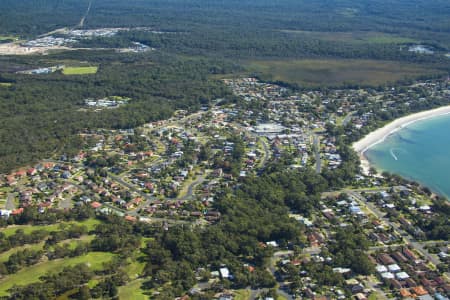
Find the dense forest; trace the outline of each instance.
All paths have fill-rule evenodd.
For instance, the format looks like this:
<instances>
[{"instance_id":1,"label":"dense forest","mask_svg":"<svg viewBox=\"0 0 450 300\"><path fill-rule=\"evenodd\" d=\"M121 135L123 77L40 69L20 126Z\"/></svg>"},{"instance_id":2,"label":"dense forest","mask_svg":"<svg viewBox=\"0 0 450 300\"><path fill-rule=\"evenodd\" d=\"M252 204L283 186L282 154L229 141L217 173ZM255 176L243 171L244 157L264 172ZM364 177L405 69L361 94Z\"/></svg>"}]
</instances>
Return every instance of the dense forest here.
<instances>
[{"instance_id":1,"label":"dense forest","mask_svg":"<svg viewBox=\"0 0 450 300\"><path fill-rule=\"evenodd\" d=\"M208 75L225 72L231 72L235 67L224 62L198 59L184 59L156 54L148 56L134 56L89 52L71 53L72 60L78 56L99 66L99 71L96 75L66 76L58 72L47 75L26 75L6 73L0 77L0 81L14 83L10 88L0 88L0 97L0 171L4 171L56 153L72 154L79 149L79 141L76 135L84 128L131 128L144 123L169 117L175 109L195 110L215 99L231 95L220 82L210 79ZM102 111L86 111L84 101L88 98L98 99L107 96L123 96L132 99L126 106ZM66 58L65 53L38 60L21 58L17 60L2 59L6 67L16 68L19 62L29 67L52 63L52 59L59 60Z\"/></svg>"},{"instance_id":2,"label":"dense forest","mask_svg":"<svg viewBox=\"0 0 450 300\"><path fill-rule=\"evenodd\" d=\"M129 128L154 120L165 118L178 108L194 109L217 98L231 97L230 93L214 75L241 72L248 59L349 58L381 60L414 62L441 71L450 70L450 60L443 55L450 47L448 13L450 9L448 1L431 1L418 0L413 3L401 0L352 1L346 0L322 1L300 1L288 0L274 1L161 0L149 1L139 0L125 1L87 0L79 1L69 0L13 1L8 0L0 2L0 33L9 41L12 36L30 38L62 27L77 28L81 18L86 15L83 28L118 27L147 27L152 30L132 30L119 32L115 37L86 39L79 40L78 47L126 48L133 42L141 42L157 50L149 54L121 54L111 51L75 51L56 53L43 57L0 57L0 82L13 85L0 88L0 171L3 172L55 153L73 153L78 147L77 133L84 128ZM67 63L80 63L100 66L96 75L64 77L60 72L42 76L14 74L15 71ZM85 98L98 98L106 96L123 96L133 99L129 104L118 109L99 112L88 112L81 110ZM421 55L402 49L398 41L419 41L437 50L436 55ZM349 37L343 34L358 33L362 38ZM374 41L372 34L382 39L382 43Z\"/></svg>"},{"instance_id":3,"label":"dense forest","mask_svg":"<svg viewBox=\"0 0 450 300\"><path fill-rule=\"evenodd\" d=\"M431 34L444 36L450 29L447 13L450 9L448 1L440 0L430 2L425 0L406 1L402 0L388 1L384 0L368 1L333 0L325 1L288 0L276 1L265 0L259 1L246 0L242 1L192 0L187 1L175 0L169 1L159 0L149 2L144 0L120 1L94 0L85 25L92 27L121 26L152 26L164 30L187 31L214 27L216 29L237 28L247 32L257 28L265 30L285 29L315 31L374 31L406 33L414 37L431 38ZM78 1L70 0L15 1L7 0L0 4L0 27L2 31L35 34L41 34L58 26L68 26L77 24L88 7L89 0Z\"/></svg>"},{"instance_id":4,"label":"dense forest","mask_svg":"<svg viewBox=\"0 0 450 300\"><path fill-rule=\"evenodd\" d=\"M0 34L15 34L24 37L32 37L38 34L42 34L60 27L73 26L78 23L88 7L89 0L72 1L52 0L42 0L38 1L30 0L19 1L9 0L5 0L0 2Z\"/></svg>"},{"instance_id":5,"label":"dense forest","mask_svg":"<svg viewBox=\"0 0 450 300\"><path fill-rule=\"evenodd\" d=\"M398 47L395 43L382 44L370 43L362 43L344 39L324 40L312 35L301 33L314 32L340 33L345 32L375 32L395 35L429 44L439 50L448 50L450 46L448 13L450 9L448 1L427 1L419 0L412 2L397 0L357 1L340 0L328 1L298 1L290 0L276 1L220 1L214 0L202 1L198 0L148 1L139 0L127 1L114 1L94 0L84 23L85 28L114 27L149 27L155 30L174 34L154 34L139 36L125 34L120 39L94 41L96 45L107 44L117 44L133 38L147 42L153 46L167 50L198 55L207 54L215 54L231 56L235 58L252 57L294 57L317 56L359 57L393 59L404 59L405 54L399 54ZM21 36L31 36L44 33L60 27L75 27L87 9L89 1L72 1L48 0L44 1L3 1L0 5L0 34L17 34ZM405 59L412 59L409 54Z\"/></svg>"}]
</instances>

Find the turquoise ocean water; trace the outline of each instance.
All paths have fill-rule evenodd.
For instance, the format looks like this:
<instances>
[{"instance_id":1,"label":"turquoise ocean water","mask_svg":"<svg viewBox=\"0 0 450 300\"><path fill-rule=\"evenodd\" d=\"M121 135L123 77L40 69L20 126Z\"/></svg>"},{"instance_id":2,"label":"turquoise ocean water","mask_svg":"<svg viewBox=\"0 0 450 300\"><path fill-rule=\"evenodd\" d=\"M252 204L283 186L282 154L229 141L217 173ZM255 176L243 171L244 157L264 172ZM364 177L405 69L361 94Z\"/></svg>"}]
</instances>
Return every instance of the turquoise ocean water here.
<instances>
[{"instance_id":1,"label":"turquoise ocean water","mask_svg":"<svg viewBox=\"0 0 450 300\"><path fill-rule=\"evenodd\" d=\"M435 192L445 196L450 199L450 115L444 115L424 120L421 120L407 126L389 136L382 142L369 149L365 154L371 163L379 170L397 174L409 179L414 180L428 187Z\"/></svg>"}]
</instances>

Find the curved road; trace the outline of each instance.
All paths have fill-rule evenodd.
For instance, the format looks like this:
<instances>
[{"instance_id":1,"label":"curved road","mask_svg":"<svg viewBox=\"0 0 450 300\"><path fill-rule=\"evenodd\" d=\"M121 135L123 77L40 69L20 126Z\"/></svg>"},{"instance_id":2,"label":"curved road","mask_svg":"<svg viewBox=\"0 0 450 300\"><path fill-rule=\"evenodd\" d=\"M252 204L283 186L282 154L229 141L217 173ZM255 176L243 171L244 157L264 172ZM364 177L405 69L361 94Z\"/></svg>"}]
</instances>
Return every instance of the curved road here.
<instances>
[{"instance_id":1,"label":"curved road","mask_svg":"<svg viewBox=\"0 0 450 300\"><path fill-rule=\"evenodd\" d=\"M204 174L200 176L196 179L196 180L189 184L187 192L184 196L177 198L177 200L192 200L192 199L194 195L194 188L204 182L207 175L208 174Z\"/></svg>"}]
</instances>

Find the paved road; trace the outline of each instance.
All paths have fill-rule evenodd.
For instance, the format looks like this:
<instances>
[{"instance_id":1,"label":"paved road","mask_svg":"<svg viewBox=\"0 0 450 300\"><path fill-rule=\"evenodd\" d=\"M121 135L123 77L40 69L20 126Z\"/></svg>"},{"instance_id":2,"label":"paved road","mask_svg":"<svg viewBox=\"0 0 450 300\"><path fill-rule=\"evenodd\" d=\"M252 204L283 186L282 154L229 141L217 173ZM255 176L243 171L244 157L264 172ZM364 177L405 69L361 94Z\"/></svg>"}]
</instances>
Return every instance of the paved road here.
<instances>
[{"instance_id":1,"label":"paved road","mask_svg":"<svg viewBox=\"0 0 450 300\"><path fill-rule=\"evenodd\" d=\"M204 182L207 175L208 174L204 174L204 175L199 176L196 180L189 184L187 194L179 198L176 199L185 201L186 200L192 200L194 196L194 191L195 187L203 183Z\"/></svg>"},{"instance_id":2,"label":"paved road","mask_svg":"<svg viewBox=\"0 0 450 300\"><path fill-rule=\"evenodd\" d=\"M377 286L378 282L375 282L371 280L367 280L368 287L371 289L376 291L377 293L377 300L386 300L388 299L386 295L383 290L382 290Z\"/></svg>"},{"instance_id":3,"label":"paved road","mask_svg":"<svg viewBox=\"0 0 450 300\"><path fill-rule=\"evenodd\" d=\"M239 124L235 124L236 127L239 128L244 131L248 134L255 138L262 143L263 147L264 154L262 159L261 160L260 165L261 169L263 169L267 163L268 159L269 160L271 153L269 146L265 138L260 136L255 133L249 131L243 126Z\"/></svg>"},{"instance_id":4,"label":"paved road","mask_svg":"<svg viewBox=\"0 0 450 300\"><path fill-rule=\"evenodd\" d=\"M274 253L270 261L270 265L267 269L267 271L271 273L273 277L275 277L276 267L277 261L284 257L294 254L294 251L290 250L285 250L287 251L278 251ZM270 289L252 289L249 287L246 289L250 291L250 295L249 299L252 300L256 300L260 294L268 291ZM280 295L286 299L290 300L294 300L294 298L283 290L281 288L283 284L279 282L280 286L280 287L277 291L278 295Z\"/></svg>"},{"instance_id":5,"label":"paved road","mask_svg":"<svg viewBox=\"0 0 450 300\"><path fill-rule=\"evenodd\" d=\"M268 290L269 289L254 289L248 288L246 289L251 291L250 292L249 300L254 300L258 299L258 296L262 293Z\"/></svg>"},{"instance_id":6,"label":"paved road","mask_svg":"<svg viewBox=\"0 0 450 300\"><path fill-rule=\"evenodd\" d=\"M315 171L316 169L316 173L321 173L322 163L320 155L320 139L318 135L314 135L313 140L313 146L315 154L316 166Z\"/></svg>"},{"instance_id":7,"label":"paved road","mask_svg":"<svg viewBox=\"0 0 450 300\"><path fill-rule=\"evenodd\" d=\"M109 173L108 172L108 177L109 177L115 181L125 186L131 191L135 192L145 199L145 201L139 205L136 209L130 211L127 213L134 216L138 216L138 212L141 208L149 206L151 203L157 200L157 198L149 195L136 186L123 180L123 179L118 176L113 175Z\"/></svg>"},{"instance_id":8,"label":"paved road","mask_svg":"<svg viewBox=\"0 0 450 300\"><path fill-rule=\"evenodd\" d=\"M182 220L178 220L165 218L145 217L142 217L152 222L159 223L173 224L192 225L192 222ZM136 213L132 213L132 211L128 211L123 209L121 209L108 203L103 203L103 207L104 206L116 212L121 214L134 216L137 217L140 215Z\"/></svg>"},{"instance_id":9,"label":"paved road","mask_svg":"<svg viewBox=\"0 0 450 300\"><path fill-rule=\"evenodd\" d=\"M414 242L424 247L427 246L448 246L450 243L449 241L423 241L419 242ZM401 243L403 244L396 244L377 246L369 247L370 252L371 251L374 251L390 249L396 249L405 246L405 243Z\"/></svg>"},{"instance_id":10,"label":"paved road","mask_svg":"<svg viewBox=\"0 0 450 300\"><path fill-rule=\"evenodd\" d=\"M291 255L294 253L292 250L286 250L284 251L278 251L274 253L271 259L269 267L267 269L272 275L272 276L276 277L275 275L276 269L276 265L277 261L284 257ZM279 283L280 287L278 288L277 293L283 297L288 300L294 300L293 296L287 293L283 290L281 288L283 283Z\"/></svg>"},{"instance_id":11,"label":"paved road","mask_svg":"<svg viewBox=\"0 0 450 300\"><path fill-rule=\"evenodd\" d=\"M355 112L351 112L347 114L342 123L342 126L346 126L352 119L352 117Z\"/></svg>"},{"instance_id":12,"label":"paved road","mask_svg":"<svg viewBox=\"0 0 450 300\"><path fill-rule=\"evenodd\" d=\"M308 248L303 248L302 251L303 254L313 255L317 255L321 253L321 248L319 247L306 247Z\"/></svg>"},{"instance_id":13,"label":"paved road","mask_svg":"<svg viewBox=\"0 0 450 300\"><path fill-rule=\"evenodd\" d=\"M13 210L16 209L16 205L14 200L16 196L16 194L14 193L9 193L7 197L6 203L5 205L5 209L9 210Z\"/></svg>"},{"instance_id":14,"label":"paved road","mask_svg":"<svg viewBox=\"0 0 450 300\"><path fill-rule=\"evenodd\" d=\"M69 197L65 198L61 200L60 200L59 204L59 208L64 209L71 209L73 206L72 197Z\"/></svg>"},{"instance_id":15,"label":"paved road","mask_svg":"<svg viewBox=\"0 0 450 300\"><path fill-rule=\"evenodd\" d=\"M258 140L260 140L263 146L263 148L264 154L260 164L261 168L265 168L264 167L267 163L268 160L270 156L270 152L269 147L267 144L267 141L264 139L266 138L258 137Z\"/></svg>"},{"instance_id":16,"label":"paved road","mask_svg":"<svg viewBox=\"0 0 450 300\"><path fill-rule=\"evenodd\" d=\"M402 236L406 243L425 256L425 258L431 262L435 265L437 265L441 263L438 257L429 253L424 247L422 243L417 241L401 228L399 224L394 222L390 222L386 217L385 219L385 214L378 209L373 203L369 202L362 196L358 193L350 190L344 192L346 192L350 195L356 200L364 204L372 213L385 222L390 225Z\"/></svg>"}]
</instances>

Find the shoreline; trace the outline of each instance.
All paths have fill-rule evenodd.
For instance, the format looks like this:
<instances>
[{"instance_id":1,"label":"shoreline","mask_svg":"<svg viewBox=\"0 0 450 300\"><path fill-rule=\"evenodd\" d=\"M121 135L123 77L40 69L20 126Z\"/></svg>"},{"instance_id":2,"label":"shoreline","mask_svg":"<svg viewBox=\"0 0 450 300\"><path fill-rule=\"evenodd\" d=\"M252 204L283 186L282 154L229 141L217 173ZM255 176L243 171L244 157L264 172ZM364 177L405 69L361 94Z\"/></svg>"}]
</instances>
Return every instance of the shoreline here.
<instances>
[{"instance_id":1,"label":"shoreline","mask_svg":"<svg viewBox=\"0 0 450 300\"><path fill-rule=\"evenodd\" d=\"M364 174L368 175L371 164L367 158L364 153L372 147L384 141L388 137L398 131L418 121L432 118L444 115L450 114L450 105L437 108L412 114L396 119L382 127L371 132L364 137L358 141L352 144L352 148L357 152L361 162L361 166Z\"/></svg>"}]
</instances>

